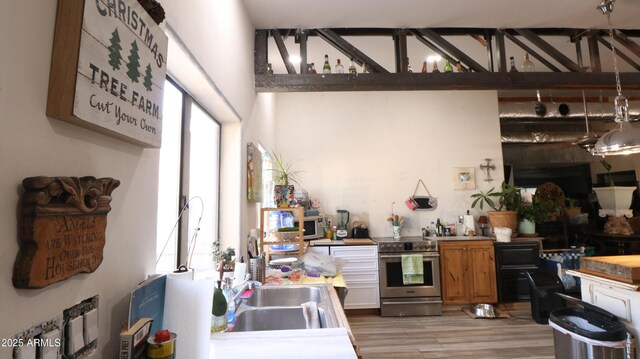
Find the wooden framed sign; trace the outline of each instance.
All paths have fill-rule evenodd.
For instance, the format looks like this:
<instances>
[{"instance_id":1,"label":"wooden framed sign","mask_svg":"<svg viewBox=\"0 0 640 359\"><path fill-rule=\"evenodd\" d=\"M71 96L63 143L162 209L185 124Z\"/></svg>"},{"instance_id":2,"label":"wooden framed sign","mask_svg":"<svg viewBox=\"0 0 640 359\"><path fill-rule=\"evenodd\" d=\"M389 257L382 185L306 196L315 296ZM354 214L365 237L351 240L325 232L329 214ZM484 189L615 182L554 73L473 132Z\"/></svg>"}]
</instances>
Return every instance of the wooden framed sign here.
<instances>
[{"instance_id":1,"label":"wooden framed sign","mask_svg":"<svg viewBox=\"0 0 640 359\"><path fill-rule=\"evenodd\" d=\"M163 87L166 75L167 37L136 0L58 0L57 14L46 115L68 121L147 147L161 147Z\"/></svg>"},{"instance_id":2,"label":"wooden framed sign","mask_svg":"<svg viewBox=\"0 0 640 359\"><path fill-rule=\"evenodd\" d=\"M13 277L13 285L17 288L41 288L69 278L79 273L94 272L103 261L103 249L106 242L105 233L112 192L121 183L114 178L74 177L46 177L42 176L25 178L22 183L25 192L21 195L19 233L19 249L14 266Z\"/></svg>"}]
</instances>

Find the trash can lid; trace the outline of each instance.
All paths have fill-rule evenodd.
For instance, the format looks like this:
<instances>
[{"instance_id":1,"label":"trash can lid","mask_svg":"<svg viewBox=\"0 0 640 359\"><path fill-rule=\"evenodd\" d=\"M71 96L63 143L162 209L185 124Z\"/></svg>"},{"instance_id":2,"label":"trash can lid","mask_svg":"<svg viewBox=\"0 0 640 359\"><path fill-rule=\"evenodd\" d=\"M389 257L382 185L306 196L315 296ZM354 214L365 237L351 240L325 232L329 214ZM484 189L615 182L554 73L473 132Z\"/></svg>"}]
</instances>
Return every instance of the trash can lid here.
<instances>
[{"instance_id":1,"label":"trash can lid","mask_svg":"<svg viewBox=\"0 0 640 359\"><path fill-rule=\"evenodd\" d=\"M600 309L595 311L593 308L577 307L555 309L550 314L550 321L570 332L575 333L587 338L602 341L619 341L626 339L626 327L617 317L612 314Z\"/></svg>"}]
</instances>

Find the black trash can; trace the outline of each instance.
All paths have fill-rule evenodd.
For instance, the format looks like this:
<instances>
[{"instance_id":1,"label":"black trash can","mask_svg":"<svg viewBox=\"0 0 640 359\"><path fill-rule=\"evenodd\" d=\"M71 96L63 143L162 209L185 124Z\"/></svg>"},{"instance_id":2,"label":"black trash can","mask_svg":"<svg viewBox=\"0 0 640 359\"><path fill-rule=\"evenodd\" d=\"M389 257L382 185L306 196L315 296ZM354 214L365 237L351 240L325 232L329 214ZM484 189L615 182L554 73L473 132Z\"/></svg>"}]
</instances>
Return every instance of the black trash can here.
<instances>
[{"instance_id":1,"label":"black trash can","mask_svg":"<svg viewBox=\"0 0 640 359\"><path fill-rule=\"evenodd\" d=\"M576 303L577 307L567 307L554 310L550 315L549 324L554 330L555 359L576 359L580 358L599 359L624 359L630 347L630 337L623 322L614 315L602 309L577 299L560 294L569 301Z\"/></svg>"},{"instance_id":2,"label":"black trash can","mask_svg":"<svg viewBox=\"0 0 640 359\"><path fill-rule=\"evenodd\" d=\"M564 300L555 293L564 293L564 287L561 281L555 273L544 270L536 270L538 271L527 272L530 287L531 313L533 319L540 324L547 324L548 322L550 313L554 310L565 306Z\"/></svg>"}]
</instances>

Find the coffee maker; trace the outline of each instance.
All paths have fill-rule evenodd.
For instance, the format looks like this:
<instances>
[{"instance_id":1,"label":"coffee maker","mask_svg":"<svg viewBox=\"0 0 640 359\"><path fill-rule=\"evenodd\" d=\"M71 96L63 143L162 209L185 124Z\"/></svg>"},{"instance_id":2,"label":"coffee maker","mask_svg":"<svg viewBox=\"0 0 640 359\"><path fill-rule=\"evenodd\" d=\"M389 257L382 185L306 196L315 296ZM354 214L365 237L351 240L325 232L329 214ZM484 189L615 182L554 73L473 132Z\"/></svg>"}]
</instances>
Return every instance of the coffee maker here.
<instances>
[{"instance_id":1,"label":"coffee maker","mask_svg":"<svg viewBox=\"0 0 640 359\"><path fill-rule=\"evenodd\" d=\"M346 210L337 210L337 231L336 233L337 239L341 240L347 238L348 234L347 225L349 221L349 212Z\"/></svg>"}]
</instances>

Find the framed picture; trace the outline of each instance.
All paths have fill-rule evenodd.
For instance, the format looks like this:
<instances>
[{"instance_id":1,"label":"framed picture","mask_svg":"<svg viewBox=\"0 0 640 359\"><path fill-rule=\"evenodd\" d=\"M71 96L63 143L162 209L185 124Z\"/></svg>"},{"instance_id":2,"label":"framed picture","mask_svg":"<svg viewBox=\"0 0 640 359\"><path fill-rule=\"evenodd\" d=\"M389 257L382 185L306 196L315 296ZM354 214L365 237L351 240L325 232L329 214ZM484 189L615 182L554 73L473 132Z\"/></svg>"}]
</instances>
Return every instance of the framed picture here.
<instances>
[{"instance_id":1,"label":"framed picture","mask_svg":"<svg viewBox=\"0 0 640 359\"><path fill-rule=\"evenodd\" d=\"M247 148L247 200L250 202L262 202L262 155L258 148L252 143L248 143Z\"/></svg>"},{"instance_id":2,"label":"framed picture","mask_svg":"<svg viewBox=\"0 0 640 359\"><path fill-rule=\"evenodd\" d=\"M476 189L475 180L475 167L456 167L451 171L453 172L452 176L453 186L455 190Z\"/></svg>"}]
</instances>

